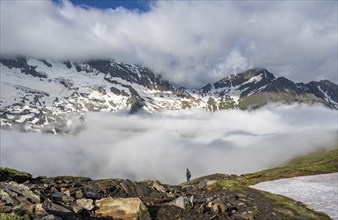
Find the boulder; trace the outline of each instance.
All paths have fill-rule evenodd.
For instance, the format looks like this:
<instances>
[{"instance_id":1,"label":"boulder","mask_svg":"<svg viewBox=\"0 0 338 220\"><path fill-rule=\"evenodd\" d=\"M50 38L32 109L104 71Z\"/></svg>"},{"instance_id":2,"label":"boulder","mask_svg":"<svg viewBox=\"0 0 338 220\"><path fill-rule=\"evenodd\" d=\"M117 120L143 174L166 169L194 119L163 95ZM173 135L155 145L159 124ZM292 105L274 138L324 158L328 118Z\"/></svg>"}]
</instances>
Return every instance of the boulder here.
<instances>
[{"instance_id":1,"label":"boulder","mask_svg":"<svg viewBox=\"0 0 338 220\"><path fill-rule=\"evenodd\" d=\"M201 189L205 188L207 185L207 180L203 180L198 183L198 188Z\"/></svg>"},{"instance_id":2,"label":"boulder","mask_svg":"<svg viewBox=\"0 0 338 220\"><path fill-rule=\"evenodd\" d=\"M84 193L84 197L88 199L92 199L97 200L95 199L99 199L102 197L100 195L94 192L93 192L88 191Z\"/></svg>"},{"instance_id":3,"label":"boulder","mask_svg":"<svg viewBox=\"0 0 338 220\"><path fill-rule=\"evenodd\" d=\"M88 199L77 199L76 201L76 205L81 208L85 209L89 211L93 209L94 208L93 201L94 200Z\"/></svg>"},{"instance_id":4,"label":"boulder","mask_svg":"<svg viewBox=\"0 0 338 220\"><path fill-rule=\"evenodd\" d=\"M121 186L124 190L129 196L140 197L147 197L151 193L151 189L148 187L146 183L134 182L130 180L126 179L128 180L123 180L120 184Z\"/></svg>"},{"instance_id":5,"label":"boulder","mask_svg":"<svg viewBox=\"0 0 338 220\"><path fill-rule=\"evenodd\" d=\"M6 192L5 191L3 188L0 192L0 194L1 200L2 200L8 205L14 206L16 203L16 201Z\"/></svg>"},{"instance_id":6,"label":"boulder","mask_svg":"<svg viewBox=\"0 0 338 220\"><path fill-rule=\"evenodd\" d=\"M22 184L19 184L15 182L12 181L8 183L4 182L1 182L0 184L0 188L4 190L10 197L18 199L22 200L26 200L30 202L29 203L33 204L34 203L40 203L40 197L34 193L26 186ZM19 196L17 195L20 195L20 197ZM22 198L20 199L21 196Z\"/></svg>"},{"instance_id":7,"label":"boulder","mask_svg":"<svg viewBox=\"0 0 338 220\"><path fill-rule=\"evenodd\" d=\"M166 193L166 190L164 186L159 183L161 182L157 181L154 181L153 184L153 186L151 186L159 192Z\"/></svg>"},{"instance_id":8,"label":"boulder","mask_svg":"<svg viewBox=\"0 0 338 220\"><path fill-rule=\"evenodd\" d=\"M61 201L65 203L69 203L75 200L74 199L74 198L70 196L64 195L66 194L58 193L52 193L51 196L52 200L55 201Z\"/></svg>"},{"instance_id":9,"label":"boulder","mask_svg":"<svg viewBox=\"0 0 338 220\"><path fill-rule=\"evenodd\" d=\"M82 199L84 195L83 194L82 190L79 190L75 191L73 194L72 192L72 196L76 198L77 199Z\"/></svg>"},{"instance_id":10,"label":"boulder","mask_svg":"<svg viewBox=\"0 0 338 220\"><path fill-rule=\"evenodd\" d=\"M36 204L34 208L34 214L37 216L44 216L48 215L48 214L44 208L43 209L43 204L39 203L40 204Z\"/></svg>"},{"instance_id":11,"label":"boulder","mask_svg":"<svg viewBox=\"0 0 338 220\"><path fill-rule=\"evenodd\" d=\"M150 216L146 206L145 206L139 198L120 198L116 199L112 198L104 198L100 200L97 200L95 203L98 208L95 212L97 217L111 217L114 219L135 220L134 219L150 220Z\"/></svg>"},{"instance_id":12,"label":"boulder","mask_svg":"<svg viewBox=\"0 0 338 220\"><path fill-rule=\"evenodd\" d=\"M174 206L176 206L180 208L185 209L185 208L188 203L188 199L185 197L181 196L176 199L166 204Z\"/></svg>"},{"instance_id":13,"label":"boulder","mask_svg":"<svg viewBox=\"0 0 338 220\"><path fill-rule=\"evenodd\" d=\"M43 206L46 210L47 212L51 211L56 212L66 213L70 213L71 211L64 207L60 205L54 203L48 199L46 199L43 204Z\"/></svg>"}]
</instances>

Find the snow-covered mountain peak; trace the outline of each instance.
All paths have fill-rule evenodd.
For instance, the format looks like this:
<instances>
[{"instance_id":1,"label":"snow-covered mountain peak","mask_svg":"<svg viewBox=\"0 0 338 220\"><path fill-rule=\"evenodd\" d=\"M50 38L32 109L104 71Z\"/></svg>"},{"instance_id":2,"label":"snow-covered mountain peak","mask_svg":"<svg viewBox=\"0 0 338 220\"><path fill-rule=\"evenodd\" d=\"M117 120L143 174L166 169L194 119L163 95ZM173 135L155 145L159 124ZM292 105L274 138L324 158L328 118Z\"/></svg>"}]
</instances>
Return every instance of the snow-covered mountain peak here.
<instances>
[{"instance_id":1,"label":"snow-covered mountain peak","mask_svg":"<svg viewBox=\"0 0 338 220\"><path fill-rule=\"evenodd\" d=\"M60 133L66 133L71 130L73 126L80 126L83 121L84 113L90 111L112 111L127 110L132 113L142 110L150 112L162 110L170 110L190 108L202 108L209 111L232 108L247 109L255 108L273 102L288 104L296 102L315 103L321 103L332 108L338 108L338 86L329 81L312 82L308 84L300 83L295 83L283 77L276 78L273 74L263 68L256 68L228 76L214 83L210 83L198 90L191 90L183 88L177 88L154 73L150 69L131 64L127 64L113 60L96 60L85 62L63 62L20 57L15 59L8 59L2 58L0 63L1 75L0 118L2 128L9 127L17 127L24 130Z\"/></svg>"}]
</instances>

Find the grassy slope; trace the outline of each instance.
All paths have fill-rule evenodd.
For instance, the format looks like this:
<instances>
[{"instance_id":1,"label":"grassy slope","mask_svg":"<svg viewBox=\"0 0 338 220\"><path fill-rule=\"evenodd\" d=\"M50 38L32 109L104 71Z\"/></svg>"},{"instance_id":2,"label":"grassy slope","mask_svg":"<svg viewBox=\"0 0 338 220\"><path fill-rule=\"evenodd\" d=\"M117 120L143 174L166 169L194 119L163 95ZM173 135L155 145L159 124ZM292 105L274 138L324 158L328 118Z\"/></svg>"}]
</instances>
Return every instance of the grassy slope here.
<instances>
[{"instance_id":1,"label":"grassy slope","mask_svg":"<svg viewBox=\"0 0 338 220\"><path fill-rule=\"evenodd\" d=\"M265 170L259 172L241 175L239 177L222 174L215 174L195 179L191 182L196 183L204 179L213 180L218 180L217 183L211 186L210 190L220 188L233 191L240 191L244 192L255 191L259 193L264 197L270 200L276 207L280 207L287 210L291 210L295 213L314 219L329 219L326 215L319 213L315 213L291 199L284 196L274 194L263 191L253 189L248 186L261 182L274 180L284 178L289 178L299 176L320 174L338 172L338 147L337 149L316 152L305 156L294 159L284 166ZM286 212L286 219L293 219L292 217L288 217Z\"/></svg>"},{"instance_id":2,"label":"grassy slope","mask_svg":"<svg viewBox=\"0 0 338 220\"><path fill-rule=\"evenodd\" d=\"M265 170L254 173L245 174L238 177L229 176L224 174L215 174L197 178L192 180L192 184L198 182L204 179L213 180L213 179L220 180L218 183L225 187L230 188L234 186L246 186L253 185L260 182L269 181L284 178L289 178L299 176L311 175L329 173L338 172L338 148L332 150L324 150L313 153L306 156L300 157L292 160L284 166Z\"/></svg>"}]
</instances>

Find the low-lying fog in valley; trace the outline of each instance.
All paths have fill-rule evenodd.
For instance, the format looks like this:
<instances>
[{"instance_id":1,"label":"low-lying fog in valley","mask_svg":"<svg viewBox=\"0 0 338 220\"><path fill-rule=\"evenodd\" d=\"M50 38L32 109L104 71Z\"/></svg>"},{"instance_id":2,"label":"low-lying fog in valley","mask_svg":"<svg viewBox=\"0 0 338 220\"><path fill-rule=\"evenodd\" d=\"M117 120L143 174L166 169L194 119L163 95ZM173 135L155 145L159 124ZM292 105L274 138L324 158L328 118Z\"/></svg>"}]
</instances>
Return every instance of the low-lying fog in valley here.
<instances>
[{"instance_id":1,"label":"low-lying fog in valley","mask_svg":"<svg viewBox=\"0 0 338 220\"><path fill-rule=\"evenodd\" d=\"M281 106L271 105L252 111L228 110L211 113L200 110L169 111L151 114L141 113L130 115L126 112L92 113L87 114L84 128L80 132L66 136L1 130L1 166L10 167L28 172L34 175L78 175L96 178L128 178L133 180L156 179L168 183L178 183L184 181L186 168L190 169L194 177L215 173L240 174L256 171L281 165L296 156L302 155L323 148L331 148L336 147L337 139L337 111L320 106Z\"/></svg>"}]
</instances>

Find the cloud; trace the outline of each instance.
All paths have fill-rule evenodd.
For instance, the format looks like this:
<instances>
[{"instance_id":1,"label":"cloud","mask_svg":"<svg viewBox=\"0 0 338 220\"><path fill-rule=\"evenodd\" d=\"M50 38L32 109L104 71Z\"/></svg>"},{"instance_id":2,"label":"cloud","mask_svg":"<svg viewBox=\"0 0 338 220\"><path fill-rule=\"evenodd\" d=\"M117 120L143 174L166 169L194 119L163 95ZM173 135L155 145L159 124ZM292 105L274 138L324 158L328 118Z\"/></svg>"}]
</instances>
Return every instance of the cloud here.
<instances>
[{"instance_id":1,"label":"cloud","mask_svg":"<svg viewBox=\"0 0 338 220\"><path fill-rule=\"evenodd\" d=\"M229 74L258 66L267 68L278 75L282 75L298 81L318 80L324 78L337 82L337 1L329 1L246 2L226 1L157 1L152 3L148 12L131 11L120 7L116 9L104 9L76 6L67 0L60 4L50 1L1 1L1 55L23 55L44 58L81 60L101 58L111 58L130 63L136 63L150 67L165 78L179 85L198 87L217 80Z\"/></svg>"},{"instance_id":2,"label":"cloud","mask_svg":"<svg viewBox=\"0 0 338 220\"><path fill-rule=\"evenodd\" d=\"M185 169L189 168L192 172L194 177L215 173L239 174L257 171L281 165L292 158L301 155L320 149L336 147L337 133L337 112L323 107L289 106L267 106L257 110L249 112L237 110L220 111L213 113L201 111L172 111L150 114L142 113L135 115L129 115L125 112L99 113L88 114L85 129L75 135L61 136L1 130L1 165L27 171L35 175L81 175L96 178L129 178L134 180L155 179L170 183L184 182Z\"/></svg>"}]
</instances>

